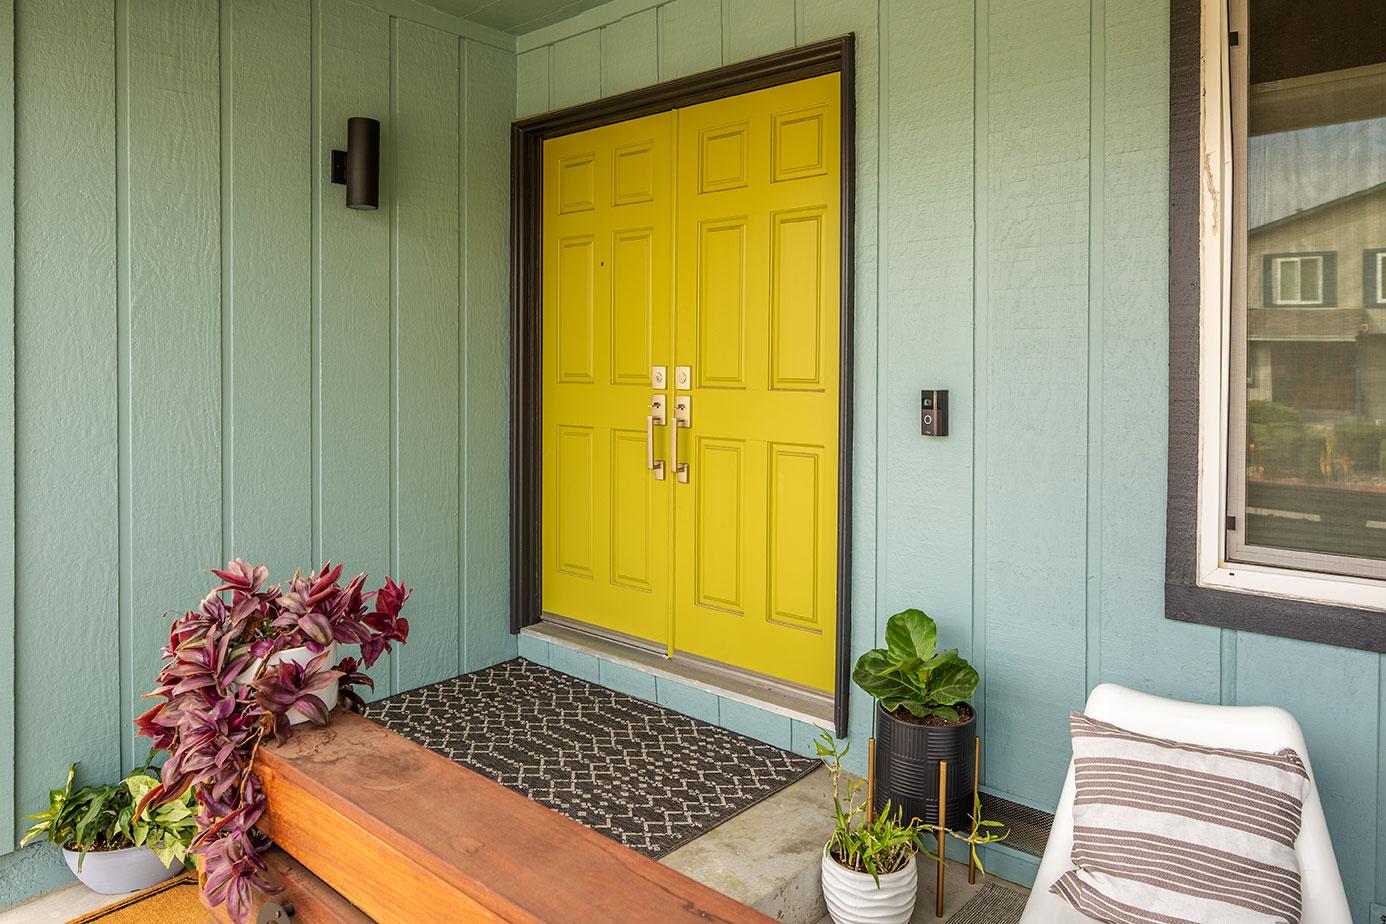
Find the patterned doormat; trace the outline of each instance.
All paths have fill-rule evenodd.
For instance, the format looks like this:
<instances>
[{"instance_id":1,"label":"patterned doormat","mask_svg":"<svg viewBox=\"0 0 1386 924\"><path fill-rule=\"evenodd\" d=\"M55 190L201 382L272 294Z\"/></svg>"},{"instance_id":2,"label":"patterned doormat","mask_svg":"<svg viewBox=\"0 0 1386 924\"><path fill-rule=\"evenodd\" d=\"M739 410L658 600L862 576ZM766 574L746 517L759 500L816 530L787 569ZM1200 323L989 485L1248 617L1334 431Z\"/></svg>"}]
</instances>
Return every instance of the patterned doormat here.
<instances>
[{"instance_id":1,"label":"patterned doormat","mask_svg":"<svg viewBox=\"0 0 1386 924\"><path fill-rule=\"evenodd\" d=\"M378 701L366 707L366 717L633 849L656 859L813 771L820 763L751 739L654 704L518 659Z\"/></svg>"},{"instance_id":2,"label":"patterned doormat","mask_svg":"<svg viewBox=\"0 0 1386 924\"><path fill-rule=\"evenodd\" d=\"M1018 924L1023 914L1027 899L1026 894L985 881L977 894L949 918L946 924Z\"/></svg>"}]
</instances>

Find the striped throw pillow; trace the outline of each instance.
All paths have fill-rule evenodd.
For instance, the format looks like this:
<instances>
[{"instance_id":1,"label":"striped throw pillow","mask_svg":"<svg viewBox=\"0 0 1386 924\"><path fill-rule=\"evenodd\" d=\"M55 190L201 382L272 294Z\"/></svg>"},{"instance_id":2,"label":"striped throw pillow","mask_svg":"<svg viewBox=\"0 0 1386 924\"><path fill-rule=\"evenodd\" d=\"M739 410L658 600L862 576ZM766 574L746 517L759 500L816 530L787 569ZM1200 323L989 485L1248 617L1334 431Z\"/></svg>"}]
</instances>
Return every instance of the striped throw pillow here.
<instances>
[{"instance_id":1,"label":"striped throw pillow","mask_svg":"<svg viewBox=\"0 0 1386 924\"><path fill-rule=\"evenodd\" d=\"M1294 849L1309 781L1302 759L1290 748L1273 754L1194 745L1138 734L1075 712L1071 716L1075 777L1073 869L1058 879L1050 889L1086 916L1115 924L1298 924L1301 912L1300 874Z\"/></svg>"}]
</instances>

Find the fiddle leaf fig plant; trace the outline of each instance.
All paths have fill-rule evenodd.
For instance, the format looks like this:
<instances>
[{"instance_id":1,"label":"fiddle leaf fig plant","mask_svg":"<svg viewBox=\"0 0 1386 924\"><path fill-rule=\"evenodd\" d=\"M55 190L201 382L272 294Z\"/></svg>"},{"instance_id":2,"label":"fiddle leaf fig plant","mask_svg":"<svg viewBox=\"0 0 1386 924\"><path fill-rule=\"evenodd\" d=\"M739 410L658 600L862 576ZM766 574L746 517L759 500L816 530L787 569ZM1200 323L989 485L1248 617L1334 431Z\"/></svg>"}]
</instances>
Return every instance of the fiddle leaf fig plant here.
<instances>
[{"instance_id":1,"label":"fiddle leaf fig plant","mask_svg":"<svg viewBox=\"0 0 1386 924\"><path fill-rule=\"evenodd\" d=\"M879 701L886 713L903 709L920 720L935 717L947 722L957 722L960 717L957 707L974 693L979 681L978 673L955 649L937 650L937 627L934 621L919 609L908 609L889 617L886 630L887 647L870 650L858 659L852 677L859 687Z\"/></svg>"}]
</instances>

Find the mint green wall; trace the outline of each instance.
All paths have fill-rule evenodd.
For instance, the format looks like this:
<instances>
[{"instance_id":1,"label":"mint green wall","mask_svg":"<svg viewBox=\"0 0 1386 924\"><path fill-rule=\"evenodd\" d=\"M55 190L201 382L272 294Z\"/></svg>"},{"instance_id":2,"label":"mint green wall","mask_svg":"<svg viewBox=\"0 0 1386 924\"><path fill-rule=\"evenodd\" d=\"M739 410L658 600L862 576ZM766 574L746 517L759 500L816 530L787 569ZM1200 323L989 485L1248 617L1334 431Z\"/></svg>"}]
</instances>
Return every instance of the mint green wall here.
<instances>
[{"instance_id":1,"label":"mint green wall","mask_svg":"<svg viewBox=\"0 0 1386 924\"><path fill-rule=\"evenodd\" d=\"M1281 705L1297 715L1306 732L1354 914L1365 923L1371 901L1386 894L1386 711L1381 707L1386 663L1379 655L1168 622L1162 616L1167 398L1167 285L1168 4L1146 0L616 0L519 39L516 107L521 116L854 30L859 38L858 233L855 648L876 643L888 613L913 604L924 607L982 671L984 779L990 788L1031 804L1053 807L1069 757L1066 717L1101 680L1197 701ZM918 434L918 392L927 386L951 389L952 437L929 441ZM853 737L866 736L870 713L859 695L852 707Z\"/></svg>"},{"instance_id":2,"label":"mint green wall","mask_svg":"<svg viewBox=\"0 0 1386 924\"><path fill-rule=\"evenodd\" d=\"M84 781L110 780L145 756L129 725L156 673L169 611L191 608L210 586L206 569L236 555L267 563L278 579L328 558L412 585L410 646L376 669L378 692L411 687L513 656L517 646L506 630L507 215L508 129L515 94L513 40L404 0L1 0L0 16L0 307L15 336L0 338L0 588L0 852L74 759ZM344 146L346 118L369 115L382 121L381 210L349 211L326 175L330 148ZM46 847L0 857L0 907L66 877Z\"/></svg>"}]
</instances>

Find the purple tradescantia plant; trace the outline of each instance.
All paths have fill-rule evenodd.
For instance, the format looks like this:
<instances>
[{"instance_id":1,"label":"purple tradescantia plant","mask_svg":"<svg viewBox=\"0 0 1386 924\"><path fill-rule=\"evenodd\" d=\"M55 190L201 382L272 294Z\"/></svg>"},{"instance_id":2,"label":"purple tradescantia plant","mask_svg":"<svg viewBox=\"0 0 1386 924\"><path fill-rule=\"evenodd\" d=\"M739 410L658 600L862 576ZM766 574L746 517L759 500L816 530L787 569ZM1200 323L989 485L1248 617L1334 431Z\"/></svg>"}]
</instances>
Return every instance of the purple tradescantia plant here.
<instances>
[{"instance_id":1,"label":"purple tradescantia plant","mask_svg":"<svg viewBox=\"0 0 1386 924\"><path fill-rule=\"evenodd\" d=\"M255 827L266 807L253 763L258 748L268 735L281 742L290 735L290 709L323 726L328 722L328 710L319 693L337 684L340 701L356 710L365 704L355 686L374 687L363 670L408 637L409 625L399 612L412 592L388 578L380 589L363 593L366 575L359 574L341 586L342 565L327 565L306 577L297 572L287 586L267 585L268 569L238 559L211 572L222 581L195 609L173 620L156 689L146 696L163 700L134 721L139 732L170 755L161 770L161 782L143 799L138 812L174 800L192 787L198 806L199 833L192 850L202 858L205 894L213 905L224 905L234 921L243 924L249 919L253 892L277 893L262 856L270 843ZM361 661L349 657L329 668L329 647L333 642L359 646ZM316 655L307 664L270 660L274 654L301 646Z\"/></svg>"}]
</instances>

